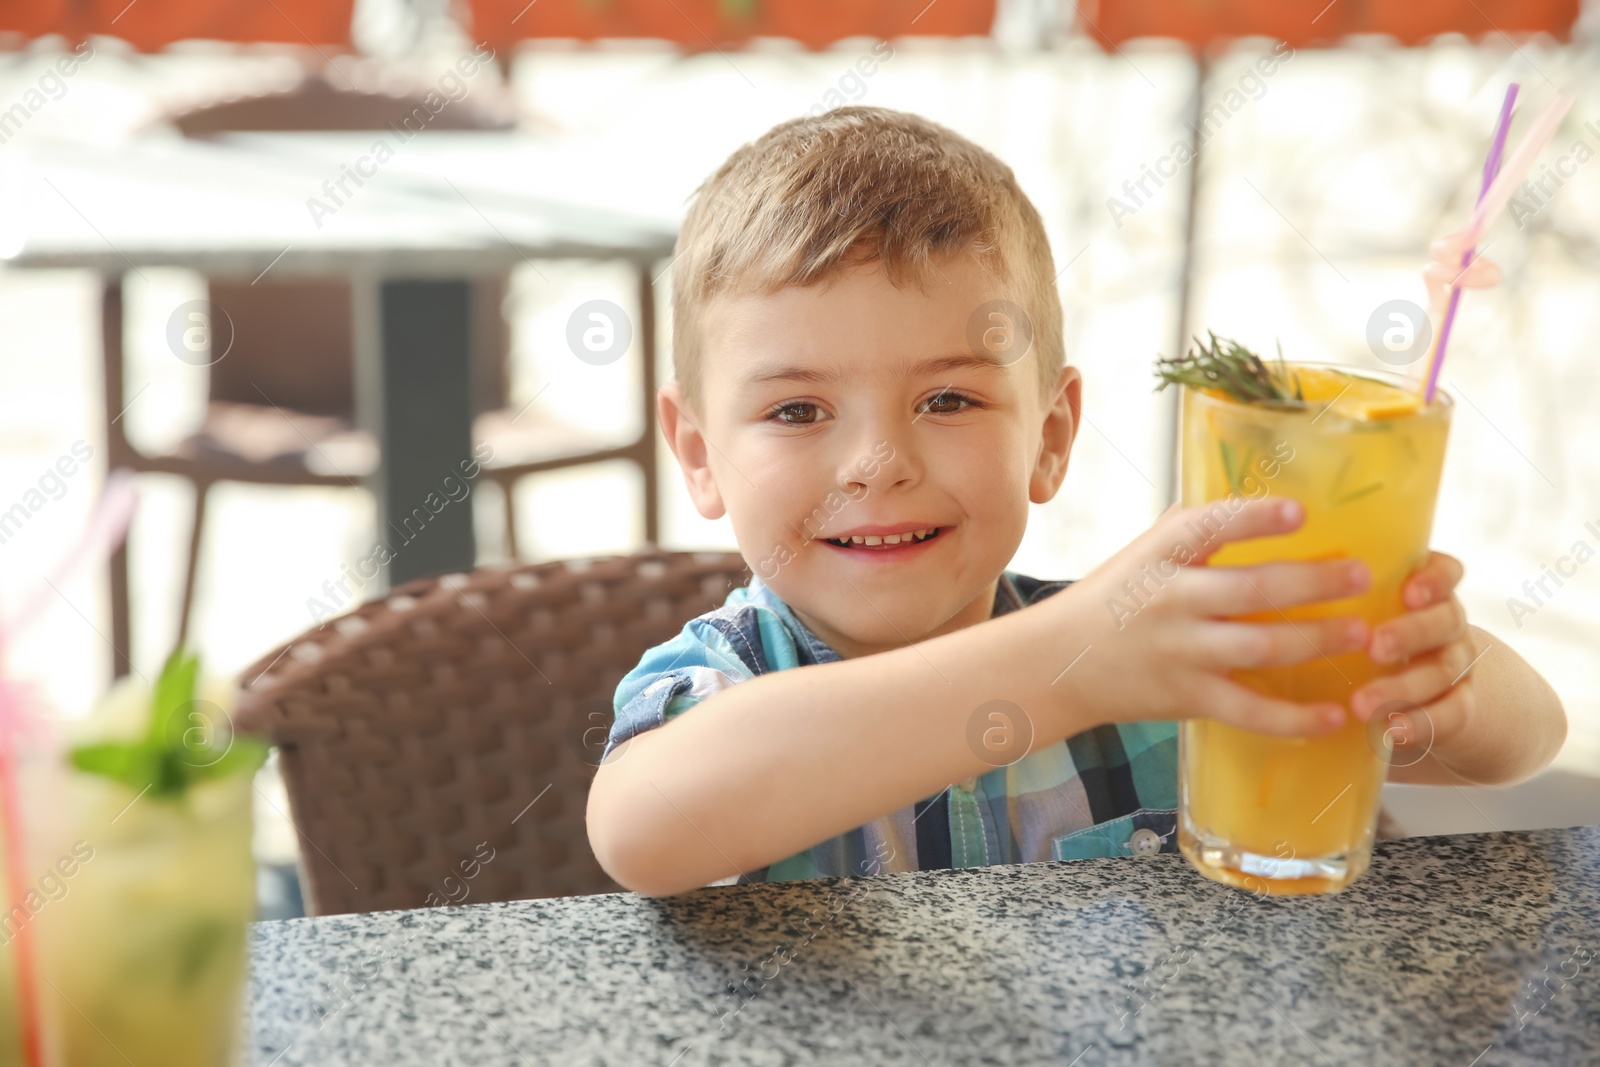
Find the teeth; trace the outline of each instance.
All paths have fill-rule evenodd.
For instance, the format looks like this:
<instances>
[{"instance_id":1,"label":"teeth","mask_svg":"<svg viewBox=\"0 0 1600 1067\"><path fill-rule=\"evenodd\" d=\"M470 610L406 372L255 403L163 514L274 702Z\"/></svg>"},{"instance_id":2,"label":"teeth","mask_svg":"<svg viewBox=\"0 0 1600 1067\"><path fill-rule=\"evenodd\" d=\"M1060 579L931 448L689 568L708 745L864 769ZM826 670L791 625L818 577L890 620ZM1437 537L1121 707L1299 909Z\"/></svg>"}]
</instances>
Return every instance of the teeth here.
<instances>
[{"instance_id":1,"label":"teeth","mask_svg":"<svg viewBox=\"0 0 1600 1067\"><path fill-rule=\"evenodd\" d=\"M860 535L827 539L832 543L843 546L849 544L869 546L887 545L891 546L905 543L925 541L937 532L937 528L927 528L905 533L879 536L869 535Z\"/></svg>"}]
</instances>

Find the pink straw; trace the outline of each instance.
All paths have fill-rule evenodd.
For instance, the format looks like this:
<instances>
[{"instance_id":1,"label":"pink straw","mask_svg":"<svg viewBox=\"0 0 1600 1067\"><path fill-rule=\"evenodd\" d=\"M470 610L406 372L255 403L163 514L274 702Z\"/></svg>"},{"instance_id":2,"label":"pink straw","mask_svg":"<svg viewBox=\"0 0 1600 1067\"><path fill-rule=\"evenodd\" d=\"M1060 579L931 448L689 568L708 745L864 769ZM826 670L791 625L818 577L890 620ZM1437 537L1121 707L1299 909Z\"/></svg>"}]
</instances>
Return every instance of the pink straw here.
<instances>
[{"instance_id":1,"label":"pink straw","mask_svg":"<svg viewBox=\"0 0 1600 1067\"><path fill-rule=\"evenodd\" d=\"M1558 91L1554 100L1533 124L1523 142L1480 196L1471 222L1465 233L1468 249L1463 259L1463 266L1469 265L1474 247L1505 207L1513 191L1524 179L1532 167L1539 153L1553 137L1561 121L1574 102L1570 96ZM1446 318L1432 354L1423 403L1432 402L1453 315L1459 299L1459 285L1452 285L1452 295ZM1504 122L1496 138L1496 147L1503 148L1505 126ZM1508 99L1516 88L1513 84L1508 90Z\"/></svg>"},{"instance_id":2,"label":"pink straw","mask_svg":"<svg viewBox=\"0 0 1600 1067\"><path fill-rule=\"evenodd\" d=\"M1574 103L1573 98L1559 91L1552 102L1530 128L1522 144L1503 165L1501 172L1476 210L1471 224L1466 232L1470 243L1476 243L1505 208L1513 190L1521 184L1536 160L1538 154L1553 137L1561 121Z\"/></svg>"},{"instance_id":3,"label":"pink straw","mask_svg":"<svg viewBox=\"0 0 1600 1067\"><path fill-rule=\"evenodd\" d=\"M1519 89L1518 83L1512 82L1508 86L1503 102L1490 152L1486 161L1476 206L1481 208L1499 170L1514 105ZM1461 293L1460 286L1452 286L1451 294L1429 371L1424 392L1424 405L1432 403L1438 378ZM1471 265L1475 252L1475 241L1463 251L1460 267L1463 272Z\"/></svg>"},{"instance_id":4,"label":"pink straw","mask_svg":"<svg viewBox=\"0 0 1600 1067\"><path fill-rule=\"evenodd\" d=\"M37 587L24 599L22 608L9 620L0 617L0 629L14 633L22 631L48 606L55 592L81 570L98 566L108 558L125 537L137 504L137 493L133 472L119 468L110 473L83 531L73 548L60 558L48 578L48 584Z\"/></svg>"}]
</instances>

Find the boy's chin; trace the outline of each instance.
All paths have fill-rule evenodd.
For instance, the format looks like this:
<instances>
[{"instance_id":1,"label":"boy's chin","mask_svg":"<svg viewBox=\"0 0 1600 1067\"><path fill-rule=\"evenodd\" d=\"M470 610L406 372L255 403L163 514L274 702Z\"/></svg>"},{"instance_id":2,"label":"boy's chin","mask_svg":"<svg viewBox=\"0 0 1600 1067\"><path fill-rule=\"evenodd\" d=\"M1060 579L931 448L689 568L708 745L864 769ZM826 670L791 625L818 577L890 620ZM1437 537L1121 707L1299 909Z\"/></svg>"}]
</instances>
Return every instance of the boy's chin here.
<instances>
[{"instance_id":1,"label":"boy's chin","mask_svg":"<svg viewBox=\"0 0 1600 1067\"><path fill-rule=\"evenodd\" d=\"M854 656L892 650L924 640L931 632L925 628L902 628L898 631L884 625L879 618L876 626L867 625L853 626L846 629L835 628L843 639L830 642L841 655L847 658Z\"/></svg>"},{"instance_id":2,"label":"boy's chin","mask_svg":"<svg viewBox=\"0 0 1600 1067\"><path fill-rule=\"evenodd\" d=\"M844 656L868 649L876 651L905 646L926 639L938 625L935 612L928 606L883 602L882 598L874 598L873 604L859 603L859 596L853 596L860 606L841 611L837 603L827 605L816 611L808 610L804 603L791 605L820 636Z\"/></svg>"}]
</instances>

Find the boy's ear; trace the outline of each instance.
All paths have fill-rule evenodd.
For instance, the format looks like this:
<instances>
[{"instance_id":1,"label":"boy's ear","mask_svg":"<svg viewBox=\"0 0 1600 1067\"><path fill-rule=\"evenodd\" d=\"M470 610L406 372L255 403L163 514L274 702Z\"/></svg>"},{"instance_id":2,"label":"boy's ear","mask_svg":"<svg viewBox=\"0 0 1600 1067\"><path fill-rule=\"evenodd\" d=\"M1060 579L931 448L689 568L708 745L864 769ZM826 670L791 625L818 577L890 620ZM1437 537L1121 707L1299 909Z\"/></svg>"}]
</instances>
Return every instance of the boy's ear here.
<instances>
[{"instance_id":1,"label":"boy's ear","mask_svg":"<svg viewBox=\"0 0 1600 1067\"><path fill-rule=\"evenodd\" d=\"M1080 423L1082 379L1078 370L1070 365L1063 368L1052 389L1041 430L1040 448L1029 481L1030 501L1037 504L1047 503L1054 497L1066 475L1069 457Z\"/></svg>"},{"instance_id":2,"label":"boy's ear","mask_svg":"<svg viewBox=\"0 0 1600 1067\"><path fill-rule=\"evenodd\" d=\"M678 382L673 379L659 389L657 400L659 422L663 433L683 473L686 485L698 512L706 519L716 519L724 516L726 510L708 461L709 452L708 443L683 395Z\"/></svg>"}]
</instances>

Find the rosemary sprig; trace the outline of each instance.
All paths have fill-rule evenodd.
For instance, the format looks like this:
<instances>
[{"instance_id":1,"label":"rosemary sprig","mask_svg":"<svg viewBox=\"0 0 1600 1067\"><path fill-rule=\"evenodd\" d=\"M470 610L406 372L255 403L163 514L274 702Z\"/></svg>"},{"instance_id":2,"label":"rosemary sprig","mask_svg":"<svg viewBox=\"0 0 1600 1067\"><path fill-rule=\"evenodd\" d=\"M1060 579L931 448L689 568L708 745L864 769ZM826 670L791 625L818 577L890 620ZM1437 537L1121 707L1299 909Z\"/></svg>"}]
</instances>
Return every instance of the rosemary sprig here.
<instances>
[{"instance_id":1,"label":"rosemary sprig","mask_svg":"<svg viewBox=\"0 0 1600 1067\"><path fill-rule=\"evenodd\" d=\"M1297 375L1291 375L1279 345L1277 374L1253 351L1229 339L1221 339L1208 330L1209 344L1196 337L1193 348L1183 357L1158 360L1155 372L1159 380L1157 392L1170 384L1219 389L1241 402L1296 408L1305 407L1305 402ZM1292 378L1294 387L1292 395L1287 387Z\"/></svg>"}]
</instances>

